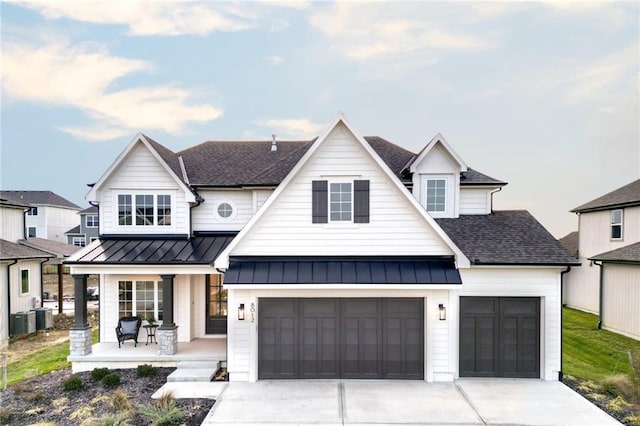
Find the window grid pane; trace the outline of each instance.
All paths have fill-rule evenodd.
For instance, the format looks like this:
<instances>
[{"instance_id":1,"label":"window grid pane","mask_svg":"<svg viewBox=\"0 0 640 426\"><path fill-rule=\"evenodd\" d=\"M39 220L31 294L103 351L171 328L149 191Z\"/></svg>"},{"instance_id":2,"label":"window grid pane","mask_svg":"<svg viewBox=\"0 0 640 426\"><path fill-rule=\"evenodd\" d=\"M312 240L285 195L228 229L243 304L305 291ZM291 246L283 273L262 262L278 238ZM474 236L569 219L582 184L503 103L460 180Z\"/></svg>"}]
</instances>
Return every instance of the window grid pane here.
<instances>
[{"instance_id":1,"label":"window grid pane","mask_svg":"<svg viewBox=\"0 0 640 426\"><path fill-rule=\"evenodd\" d=\"M86 216L86 226L89 227L98 227L99 223L99 220L97 215L90 215Z\"/></svg>"},{"instance_id":2,"label":"window grid pane","mask_svg":"<svg viewBox=\"0 0 640 426\"><path fill-rule=\"evenodd\" d=\"M171 225L171 195L157 195L157 222L159 226L167 226Z\"/></svg>"},{"instance_id":3,"label":"window grid pane","mask_svg":"<svg viewBox=\"0 0 640 426\"><path fill-rule=\"evenodd\" d=\"M352 183L330 183L330 221L351 221L352 203Z\"/></svg>"},{"instance_id":4,"label":"window grid pane","mask_svg":"<svg viewBox=\"0 0 640 426\"><path fill-rule=\"evenodd\" d=\"M434 179L430 180L427 180L426 199L426 207L427 211L432 212L444 212L446 207L446 181L443 179Z\"/></svg>"},{"instance_id":5,"label":"window grid pane","mask_svg":"<svg viewBox=\"0 0 640 426\"><path fill-rule=\"evenodd\" d=\"M136 281L136 300L135 305L136 307L135 311L137 316L143 319L147 319L151 317L156 318L154 307L154 287L155 283L152 281Z\"/></svg>"},{"instance_id":6,"label":"window grid pane","mask_svg":"<svg viewBox=\"0 0 640 426\"><path fill-rule=\"evenodd\" d=\"M132 281L119 281L119 318L133 315L133 300Z\"/></svg>"},{"instance_id":7,"label":"window grid pane","mask_svg":"<svg viewBox=\"0 0 640 426\"><path fill-rule=\"evenodd\" d=\"M122 226L123 225L132 225L132 195L118 195L118 224Z\"/></svg>"},{"instance_id":8,"label":"window grid pane","mask_svg":"<svg viewBox=\"0 0 640 426\"><path fill-rule=\"evenodd\" d=\"M21 273L21 292L24 293L29 293L30 289L29 276L29 270L22 270Z\"/></svg>"},{"instance_id":9,"label":"window grid pane","mask_svg":"<svg viewBox=\"0 0 640 426\"><path fill-rule=\"evenodd\" d=\"M622 239L622 232L623 210L612 210L611 213L611 239Z\"/></svg>"},{"instance_id":10,"label":"window grid pane","mask_svg":"<svg viewBox=\"0 0 640 426\"><path fill-rule=\"evenodd\" d=\"M153 195L135 195L136 209L136 225L141 226L152 226L154 223L154 208Z\"/></svg>"}]
</instances>

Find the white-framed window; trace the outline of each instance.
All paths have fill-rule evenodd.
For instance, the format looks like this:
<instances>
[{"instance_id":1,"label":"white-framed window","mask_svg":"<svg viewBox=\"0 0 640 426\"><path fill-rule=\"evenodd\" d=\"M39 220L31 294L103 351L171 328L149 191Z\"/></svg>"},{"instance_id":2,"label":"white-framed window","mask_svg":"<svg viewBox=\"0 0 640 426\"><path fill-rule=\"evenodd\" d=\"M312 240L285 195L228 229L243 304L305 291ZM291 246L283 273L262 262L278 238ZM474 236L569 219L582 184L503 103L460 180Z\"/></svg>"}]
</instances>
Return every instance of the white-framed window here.
<instances>
[{"instance_id":1,"label":"white-framed window","mask_svg":"<svg viewBox=\"0 0 640 426\"><path fill-rule=\"evenodd\" d=\"M74 236L73 238L72 236L72 245L80 247L85 247L86 245L86 241L85 237L78 236Z\"/></svg>"},{"instance_id":2,"label":"white-framed window","mask_svg":"<svg viewBox=\"0 0 640 426\"><path fill-rule=\"evenodd\" d=\"M20 270L21 280L21 294L28 294L30 291L30 276L29 272L31 272L27 269L22 269Z\"/></svg>"},{"instance_id":3,"label":"white-framed window","mask_svg":"<svg viewBox=\"0 0 640 426\"><path fill-rule=\"evenodd\" d=\"M99 216L97 215L87 215L85 221L86 227L91 228L95 228L99 226Z\"/></svg>"},{"instance_id":4,"label":"white-framed window","mask_svg":"<svg viewBox=\"0 0 640 426\"><path fill-rule=\"evenodd\" d=\"M218 220L227 222L232 220L236 217L237 213L237 209L235 203L229 200L225 200L218 202L215 208L215 213L218 219Z\"/></svg>"},{"instance_id":5,"label":"white-framed window","mask_svg":"<svg viewBox=\"0 0 640 426\"><path fill-rule=\"evenodd\" d=\"M610 236L611 240L623 240L623 221L624 217L622 209L611 210L611 227Z\"/></svg>"},{"instance_id":6,"label":"white-framed window","mask_svg":"<svg viewBox=\"0 0 640 426\"><path fill-rule=\"evenodd\" d=\"M172 202L170 194L118 194L117 198L118 208L118 226L171 226Z\"/></svg>"},{"instance_id":7,"label":"white-framed window","mask_svg":"<svg viewBox=\"0 0 640 426\"><path fill-rule=\"evenodd\" d=\"M436 178L438 179L426 179L425 198L426 210L429 212L444 213L446 210L446 202L447 184L446 179Z\"/></svg>"},{"instance_id":8,"label":"white-framed window","mask_svg":"<svg viewBox=\"0 0 640 426\"><path fill-rule=\"evenodd\" d=\"M352 182L329 182L329 222L352 222L353 202L353 186Z\"/></svg>"},{"instance_id":9,"label":"white-framed window","mask_svg":"<svg viewBox=\"0 0 640 426\"><path fill-rule=\"evenodd\" d=\"M29 238L35 238L36 236L36 227L28 227L28 234L27 234Z\"/></svg>"},{"instance_id":10,"label":"white-framed window","mask_svg":"<svg viewBox=\"0 0 640 426\"><path fill-rule=\"evenodd\" d=\"M38 207L30 207L27 212L27 215L32 216L37 216L38 214Z\"/></svg>"},{"instance_id":11,"label":"white-framed window","mask_svg":"<svg viewBox=\"0 0 640 426\"><path fill-rule=\"evenodd\" d=\"M118 281L119 297L119 317L132 316L137 316L143 319L147 319L151 317L156 321L161 321L163 317L162 294L162 282L147 280L131 281Z\"/></svg>"}]
</instances>

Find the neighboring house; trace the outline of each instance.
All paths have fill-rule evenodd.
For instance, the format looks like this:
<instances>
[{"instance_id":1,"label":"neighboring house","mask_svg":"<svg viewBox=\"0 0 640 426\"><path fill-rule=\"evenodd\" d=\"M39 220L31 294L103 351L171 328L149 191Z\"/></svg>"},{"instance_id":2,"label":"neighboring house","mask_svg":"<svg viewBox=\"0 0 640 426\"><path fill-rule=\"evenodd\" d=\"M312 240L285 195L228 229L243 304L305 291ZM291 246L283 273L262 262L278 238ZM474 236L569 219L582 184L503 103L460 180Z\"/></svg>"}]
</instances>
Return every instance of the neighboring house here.
<instances>
[{"instance_id":1,"label":"neighboring house","mask_svg":"<svg viewBox=\"0 0 640 426\"><path fill-rule=\"evenodd\" d=\"M78 212L80 219L80 224L69 230L65 234L67 238L67 243L76 246L83 247L99 238L99 214L98 209L95 205Z\"/></svg>"},{"instance_id":2,"label":"neighboring house","mask_svg":"<svg viewBox=\"0 0 640 426\"><path fill-rule=\"evenodd\" d=\"M639 179L571 210L579 216L578 257L582 266L573 269L567 276L564 298L567 305L579 309L599 314L601 327L640 339L640 257L638 253L638 244L640 240L640 179Z\"/></svg>"},{"instance_id":3,"label":"neighboring house","mask_svg":"<svg viewBox=\"0 0 640 426\"><path fill-rule=\"evenodd\" d=\"M578 259L578 231L573 231L565 236L558 240L559 242L565 249L569 253Z\"/></svg>"},{"instance_id":4,"label":"neighboring house","mask_svg":"<svg viewBox=\"0 0 640 426\"><path fill-rule=\"evenodd\" d=\"M0 191L0 197L9 201L22 204L28 204L30 207L26 214L24 237L31 238L35 237L45 239L66 243L65 232L78 224L78 217L76 213L81 210L79 206L50 191Z\"/></svg>"},{"instance_id":5,"label":"neighboring house","mask_svg":"<svg viewBox=\"0 0 640 426\"><path fill-rule=\"evenodd\" d=\"M67 261L76 281L76 298L83 295L87 274L100 273L100 345L116 342L115 327L120 316L135 315L163 320L158 332L158 352L146 361L158 362L178 353L178 343L226 341L226 358L230 381L251 381L269 378L398 378L448 382L459 377L531 377L557 381L561 368L561 272L577 262L527 211L492 211L492 195L507 184L470 168L441 135L437 135L417 155L378 137L363 137L340 115L322 136L309 141L206 142L176 153L140 133L90 189L86 200L99 205L100 239L81 249ZM91 356L90 331L85 312L77 312L71 335L71 359L76 370ZM116 345L109 359L120 354Z\"/></svg>"},{"instance_id":6,"label":"neighboring house","mask_svg":"<svg viewBox=\"0 0 640 426\"><path fill-rule=\"evenodd\" d=\"M46 252L19 244L19 240L24 237L24 214L31 206L12 202L0 198L0 292L0 349L7 347L10 334L10 315L42 306L42 263L52 256Z\"/></svg>"}]
</instances>

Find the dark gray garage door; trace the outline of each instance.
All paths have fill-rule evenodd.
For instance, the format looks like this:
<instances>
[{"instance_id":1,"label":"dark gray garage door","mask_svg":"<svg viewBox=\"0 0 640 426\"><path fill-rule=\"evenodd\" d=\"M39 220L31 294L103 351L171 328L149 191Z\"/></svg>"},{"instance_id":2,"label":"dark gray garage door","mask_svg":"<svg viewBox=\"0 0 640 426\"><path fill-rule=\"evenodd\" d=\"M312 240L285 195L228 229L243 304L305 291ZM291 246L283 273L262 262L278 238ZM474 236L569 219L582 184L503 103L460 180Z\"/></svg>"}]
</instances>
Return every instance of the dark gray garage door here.
<instances>
[{"instance_id":1,"label":"dark gray garage door","mask_svg":"<svg viewBox=\"0 0 640 426\"><path fill-rule=\"evenodd\" d=\"M383 298L333 299L286 298L282 299L261 299L259 303L259 379L314 378L378 378L423 379L424 361L423 299Z\"/></svg>"},{"instance_id":2,"label":"dark gray garage door","mask_svg":"<svg viewBox=\"0 0 640 426\"><path fill-rule=\"evenodd\" d=\"M461 297L460 298L460 376L473 377L507 377L536 378L540 377L540 298Z\"/></svg>"}]
</instances>

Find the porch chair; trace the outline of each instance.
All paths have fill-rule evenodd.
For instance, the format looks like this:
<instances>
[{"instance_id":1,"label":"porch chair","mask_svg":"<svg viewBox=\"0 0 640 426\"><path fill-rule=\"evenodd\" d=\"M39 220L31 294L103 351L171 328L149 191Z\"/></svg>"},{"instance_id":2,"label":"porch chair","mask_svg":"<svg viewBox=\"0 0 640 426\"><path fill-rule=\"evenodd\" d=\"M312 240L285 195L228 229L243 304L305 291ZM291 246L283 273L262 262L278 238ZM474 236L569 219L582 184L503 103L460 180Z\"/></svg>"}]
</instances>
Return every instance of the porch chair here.
<instances>
[{"instance_id":1,"label":"porch chair","mask_svg":"<svg viewBox=\"0 0 640 426\"><path fill-rule=\"evenodd\" d=\"M122 343L126 340L134 340L134 347L137 347L137 341L139 330L141 326L142 321L140 317L132 316L119 318L118 325L115 329L118 341L119 347L120 348Z\"/></svg>"}]
</instances>

